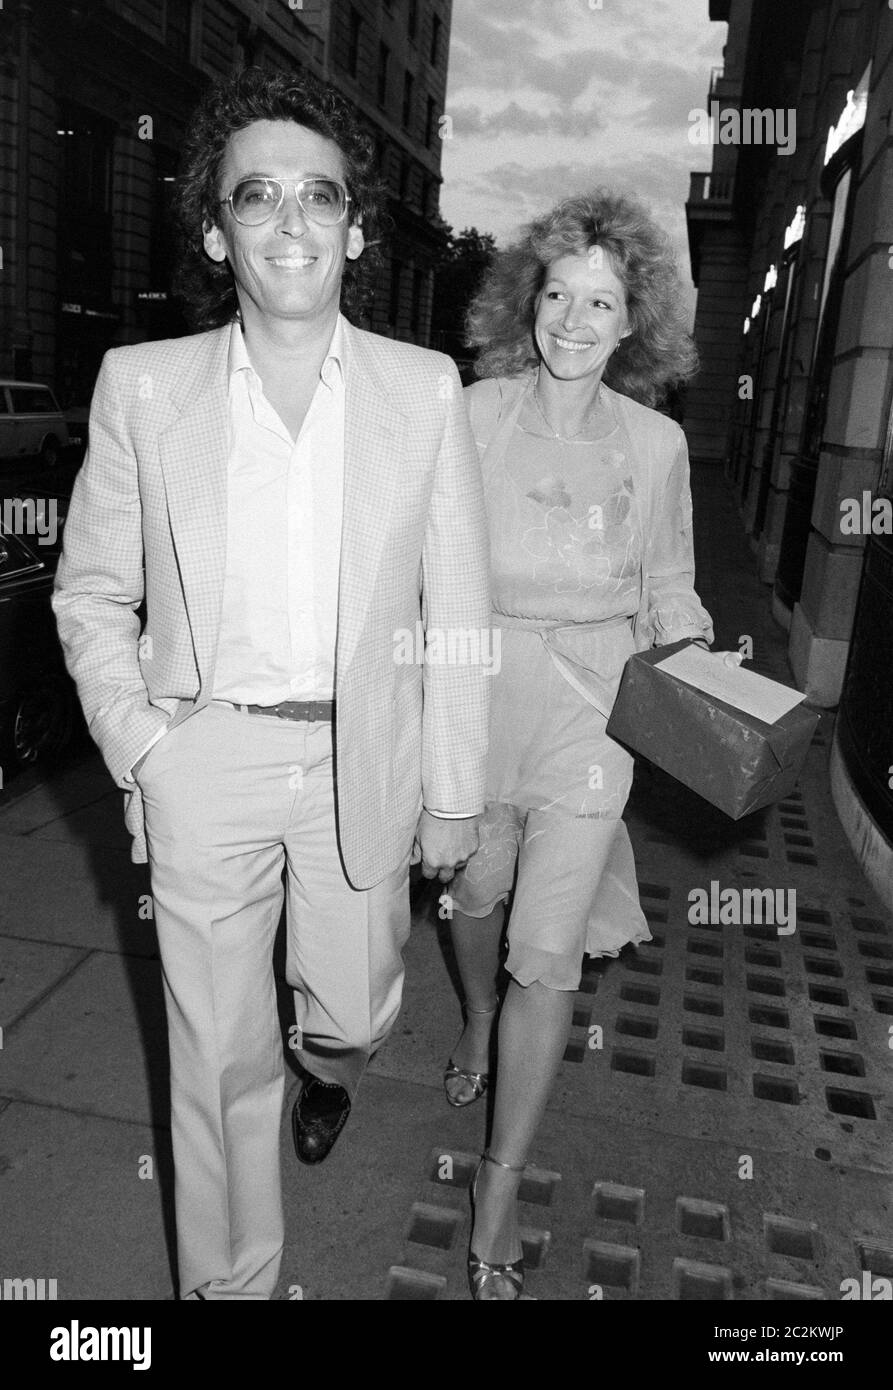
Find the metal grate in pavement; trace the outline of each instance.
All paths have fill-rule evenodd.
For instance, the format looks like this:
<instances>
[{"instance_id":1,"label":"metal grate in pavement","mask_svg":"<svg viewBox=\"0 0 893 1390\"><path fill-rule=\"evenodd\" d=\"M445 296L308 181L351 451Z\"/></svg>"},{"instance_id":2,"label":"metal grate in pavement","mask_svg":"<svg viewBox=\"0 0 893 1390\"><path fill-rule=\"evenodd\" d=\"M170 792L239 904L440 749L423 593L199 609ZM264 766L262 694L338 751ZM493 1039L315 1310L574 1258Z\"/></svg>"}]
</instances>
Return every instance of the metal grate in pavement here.
<instances>
[{"instance_id":1,"label":"metal grate in pavement","mask_svg":"<svg viewBox=\"0 0 893 1390\"><path fill-rule=\"evenodd\" d=\"M392 1266L388 1272L385 1299L390 1301L417 1298L437 1299L445 1294L447 1286L446 1270L452 1268L460 1287L464 1279L464 1263L467 1250L470 1188L478 1162L478 1155L446 1148L431 1150L428 1160L426 1192L431 1198L412 1204L401 1264ZM532 1273L544 1267L552 1235L546 1221L560 1181L560 1174L528 1165L520 1185L521 1237L526 1269Z\"/></svg>"},{"instance_id":2,"label":"metal grate in pavement","mask_svg":"<svg viewBox=\"0 0 893 1390\"><path fill-rule=\"evenodd\" d=\"M686 920L688 896L681 888L662 900L678 927L669 922L663 945L646 944L599 969L596 994L580 992L587 1008L577 1016L591 1030L588 1047L581 1039L574 1058L578 1066L562 1073L563 1094L574 1107L632 1122L638 1117L680 1134L698 1132L706 1121L723 1132L738 1132L753 1142L787 1148L824 1146L839 1160L893 1171L893 1061L887 1028L879 1015L893 995L893 971L883 948L889 945L885 935L859 934L852 917L804 902L794 933L779 936L775 927L708 924L690 926ZM863 918L873 929L884 924Z\"/></svg>"},{"instance_id":3,"label":"metal grate in pavement","mask_svg":"<svg viewBox=\"0 0 893 1390\"><path fill-rule=\"evenodd\" d=\"M882 1200L888 1181L882 1174L859 1172L792 1155L785 1159L751 1145L748 1153L754 1172L745 1171L736 1148L687 1139L670 1140L642 1129L592 1133L592 1123L581 1125L573 1149L584 1146L584 1171L569 1179L556 1171L528 1168L520 1193L521 1232L528 1277L526 1295L534 1299L831 1300L840 1298L843 1279L859 1278L863 1270L888 1279L893 1271L893 1244L865 1232L865 1213ZM385 1297L390 1300L468 1298L465 1267L470 1222L468 1188L477 1160L471 1153L444 1148L430 1151L419 1201L413 1204L400 1262L390 1268ZM632 1176L625 1182L616 1171L621 1167Z\"/></svg>"}]
</instances>

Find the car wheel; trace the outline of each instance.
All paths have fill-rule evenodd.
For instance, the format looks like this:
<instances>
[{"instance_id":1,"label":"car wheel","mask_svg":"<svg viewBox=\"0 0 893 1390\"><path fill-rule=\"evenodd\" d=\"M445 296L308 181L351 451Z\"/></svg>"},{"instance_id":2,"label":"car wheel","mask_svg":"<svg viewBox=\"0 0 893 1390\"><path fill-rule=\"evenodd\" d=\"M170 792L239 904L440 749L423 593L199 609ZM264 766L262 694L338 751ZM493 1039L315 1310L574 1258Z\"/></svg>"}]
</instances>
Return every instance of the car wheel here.
<instances>
[{"instance_id":1,"label":"car wheel","mask_svg":"<svg viewBox=\"0 0 893 1390\"><path fill-rule=\"evenodd\" d=\"M21 766L47 761L61 752L70 741L73 730L73 716L71 695L62 682L50 678L26 688L17 698L10 725L10 738L11 750L15 763Z\"/></svg>"},{"instance_id":2,"label":"car wheel","mask_svg":"<svg viewBox=\"0 0 893 1390\"><path fill-rule=\"evenodd\" d=\"M50 435L44 441L39 456L40 461L44 466L52 468L58 464L60 456L60 445L55 436Z\"/></svg>"}]
</instances>

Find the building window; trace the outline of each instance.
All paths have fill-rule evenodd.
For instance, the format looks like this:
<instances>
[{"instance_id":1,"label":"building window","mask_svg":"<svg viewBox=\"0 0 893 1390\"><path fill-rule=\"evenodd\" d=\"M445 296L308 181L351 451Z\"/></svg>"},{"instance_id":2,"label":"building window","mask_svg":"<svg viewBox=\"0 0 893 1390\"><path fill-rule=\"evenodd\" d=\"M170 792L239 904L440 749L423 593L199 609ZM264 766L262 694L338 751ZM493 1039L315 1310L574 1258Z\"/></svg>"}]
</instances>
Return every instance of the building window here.
<instances>
[{"instance_id":1,"label":"building window","mask_svg":"<svg viewBox=\"0 0 893 1390\"><path fill-rule=\"evenodd\" d=\"M192 0L165 0L165 43L179 59L189 62L191 55Z\"/></svg>"},{"instance_id":2,"label":"building window","mask_svg":"<svg viewBox=\"0 0 893 1390\"><path fill-rule=\"evenodd\" d=\"M243 17L237 20L235 42L233 48L232 71L236 72L256 64L260 57L260 39L257 31L249 22L247 18Z\"/></svg>"},{"instance_id":3,"label":"building window","mask_svg":"<svg viewBox=\"0 0 893 1390\"><path fill-rule=\"evenodd\" d=\"M427 99L425 131L425 144L428 148L432 145L436 121L436 104L434 98L430 96Z\"/></svg>"},{"instance_id":4,"label":"building window","mask_svg":"<svg viewBox=\"0 0 893 1390\"><path fill-rule=\"evenodd\" d=\"M423 269L415 268L413 272L411 319L411 329L414 335L418 336L421 328L422 308L425 276Z\"/></svg>"},{"instance_id":5,"label":"building window","mask_svg":"<svg viewBox=\"0 0 893 1390\"><path fill-rule=\"evenodd\" d=\"M432 21L432 33L431 40L430 61L431 65L437 67L440 55L442 22L438 16L434 15Z\"/></svg>"},{"instance_id":6,"label":"building window","mask_svg":"<svg viewBox=\"0 0 893 1390\"><path fill-rule=\"evenodd\" d=\"M388 182L388 172L389 150L388 142L384 137L376 136L376 147L377 167L378 175L384 182Z\"/></svg>"},{"instance_id":7,"label":"building window","mask_svg":"<svg viewBox=\"0 0 893 1390\"><path fill-rule=\"evenodd\" d=\"M402 116L402 121L403 127L407 130L411 130L413 95L414 80L411 72L405 71L404 82Z\"/></svg>"},{"instance_id":8,"label":"building window","mask_svg":"<svg viewBox=\"0 0 893 1390\"><path fill-rule=\"evenodd\" d=\"M409 188L410 176L410 165L408 159L402 158L400 165L399 188L398 195L401 201L406 202Z\"/></svg>"},{"instance_id":9,"label":"building window","mask_svg":"<svg viewBox=\"0 0 893 1390\"><path fill-rule=\"evenodd\" d=\"M399 160L398 151L386 143L382 151L381 176L387 188L389 194L396 191L397 183L399 176Z\"/></svg>"},{"instance_id":10,"label":"building window","mask_svg":"<svg viewBox=\"0 0 893 1390\"><path fill-rule=\"evenodd\" d=\"M387 106L388 70L390 51L387 45L380 43L379 48L377 83L377 98L379 106Z\"/></svg>"},{"instance_id":11,"label":"building window","mask_svg":"<svg viewBox=\"0 0 893 1390\"><path fill-rule=\"evenodd\" d=\"M407 19L408 34L410 39L415 41L417 35L418 23L418 0L409 0Z\"/></svg>"},{"instance_id":12,"label":"building window","mask_svg":"<svg viewBox=\"0 0 893 1390\"><path fill-rule=\"evenodd\" d=\"M353 78L357 77L360 38L362 20L360 15L352 5L349 14L349 27L346 60L346 68L349 75Z\"/></svg>"},{"instance_id":13,"label":"building window","mask_svg":"<svg viewBox=\"0 0 893 1390\"><path fill-rule=\"evenodd\" d=\"M388 322L396 329L400 310L401 285L403 266L401 261L394 259L391 265L391 273Z\"/></svg>"},{"instance_id":14,"label":"building window","mask_svg":"<svg viewBox=\"0 0 893 1390\"><path fill-rule=\"evenodd\" d=\"M64 210L58 225L59 289L61 299L97 307L111 300L113 260L112 243L112 173L113 127L102 118L72 104L65 103L59 107L58 140L59 168L58 177L59 207Z\"/></svg>"},{"instance_id":15,"label":"building window","mask_svg":"<svg viewBox=\"0 0 893 1390\"><path fill-rule=\"evenodd\" d=\"M154 195L151 209L149 270L151 291L168 291L176 257L176 240L172 205L178 161L178 155L176 151L154 143L153 148L155 163Z\"/></svg>"},{"instance_id":16,"label":"building window","mask_svg":"<svg viewBox=\"0 0 893 1390\"><path fill-rule=\"evenodd\" d=\"M65 104L61 109L60 126L57 131L60 141L62 205L67 209L77 207L92 215L107 215L111 209L112 135L105 120L82 109Z\"/></svg>"}]
</instances>

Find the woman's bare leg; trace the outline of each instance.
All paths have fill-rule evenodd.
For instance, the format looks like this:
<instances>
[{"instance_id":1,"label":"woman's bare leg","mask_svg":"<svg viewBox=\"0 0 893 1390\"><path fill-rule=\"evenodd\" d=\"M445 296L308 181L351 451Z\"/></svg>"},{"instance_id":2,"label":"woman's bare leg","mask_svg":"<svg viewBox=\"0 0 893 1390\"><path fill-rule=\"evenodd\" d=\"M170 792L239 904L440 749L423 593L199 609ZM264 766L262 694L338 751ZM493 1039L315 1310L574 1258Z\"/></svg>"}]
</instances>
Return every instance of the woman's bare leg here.
<instances>
[{"instance_id":1,"label":"woman's bare leg","mask_svg":"<svg viewBox=\"0 0 893 1390\"><path fill-rule=\"evenodd\" d=\"M480 1073L489 1072L490 1040L496 1005L496 980L499 962L499 948L504 920L504 903L499 903L485 918L473 918L455 910L451 923L452 943L464 991L467 1011L465 1028L452 1054L453 1063L462 1069ZM474 1093L471 1084L459 1078L453 1078L447 1082L448 1093L456 1102L465 1103L473 1099Z\"/></svg>"},{"instance_id":2,"label":"woman's bare leg","mask_svg":"<svg viewBox=\"0 0 893 1390\"><path fill-rule=\"evenodd\" d=\"M489 1149L494 1158L517 1167L525 1162L548 1100L569 1036L575 997L574 990L554 990L538 982L523 987L512 979L501 1011L499 1037L499 1067L493 1128ZM516 1200L521 1174L484 1162L477 1181L474 1225L471 1248L476 1256L491 1263L515 1262L522 1255ZM490 1280L484 1298L507 1299L517 1296L505 1280Z\"/></svg>"}]
</instances>

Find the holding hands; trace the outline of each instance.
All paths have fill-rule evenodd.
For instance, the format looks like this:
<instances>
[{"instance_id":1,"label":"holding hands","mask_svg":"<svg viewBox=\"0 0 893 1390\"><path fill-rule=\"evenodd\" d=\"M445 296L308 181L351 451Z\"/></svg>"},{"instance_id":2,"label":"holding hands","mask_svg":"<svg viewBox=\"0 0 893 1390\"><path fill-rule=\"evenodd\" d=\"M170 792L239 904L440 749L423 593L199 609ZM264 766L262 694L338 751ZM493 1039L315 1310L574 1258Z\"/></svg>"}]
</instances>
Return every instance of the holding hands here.
<instances>
[{"instance_id":1,"label":"holding hands","mask_svg":"<svg viewBox=\"0 0 893 1390\"><path fill-rule=\"evenodd\" d=\"M420 817L413 846L411 863L421 862L423 876L429 879L437 878L444 883L451 881L458 869L464 866L476 851L479 843L478 816L458 818L442 818L423 810Z\"/></svg>"}]
</instances>

